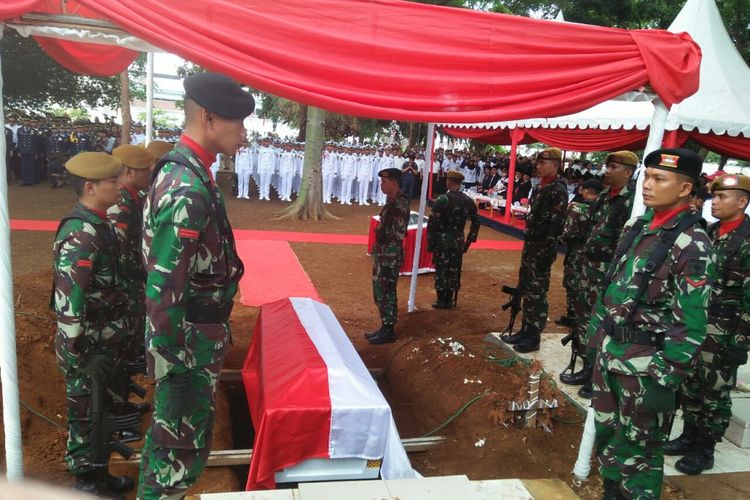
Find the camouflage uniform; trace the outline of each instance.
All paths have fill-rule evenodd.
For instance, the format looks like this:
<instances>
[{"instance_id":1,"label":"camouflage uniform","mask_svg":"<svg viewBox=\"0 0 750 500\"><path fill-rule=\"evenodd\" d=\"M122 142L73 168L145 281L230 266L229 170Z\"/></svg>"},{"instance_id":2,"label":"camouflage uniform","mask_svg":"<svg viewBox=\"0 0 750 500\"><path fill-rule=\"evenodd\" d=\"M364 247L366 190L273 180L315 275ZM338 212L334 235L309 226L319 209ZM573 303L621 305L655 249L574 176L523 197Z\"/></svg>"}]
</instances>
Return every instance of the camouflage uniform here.
<instances>
[{"instance_id":1,"label":"camouflage uniform","mask_svg":"<svg viewBox=\"0 0 750 500\"><path fill-rule=\"evenodd\" d=\"M119 358L125 362L134 362L145 350L144 342L145 324L145 274L141 254L144 193L135 191L125 188L120 189L121 198L120 202L109 209L107 213L109 219L115 230L121 260L122 272L126 281L128 290L128 314L131 327L129 334L122 344L122 348L119 353Z\"/></svg>"},{"instance_id":2,"label":"camouflage uniform","mask_svg":"<svg viewBox=\"0 0 750 500\"><path fill-rule=\"evenodd\" d=\"M710 232L714 245L716 260L716 281L712 288L709 302L707 336L701 352L699 367L684 383L681 389L683 401L683 415L686 425L691 426L701 435L706 435L716 442L720 442L729 424L732 413L731 389L736 385L737 366L723 364L720 358L728 346L738 346L747 351L750 347L750 242L746 238L733 256L728 256L727 247L734 231L720 236L717 223ZM750 224L750 218L746 214L744 224Z\"/></svg>"},{"instance_id":3,"label":"camouflage uniform","mask_svg":"<svg viewBox=\"0 0 750 500\"><path fill-rule=\"evenodd\" d=\"M596 300L603 292L602 288L605 275L611 263L619 238L631 212L635 190L635 186L628 184L616 195L611 197L611 188L605 189L600 195L592 210L590 223L587 228L587 236L583 246L585 253L582 264L582 270L580 277L578 298L575 304L575 310L576 314L575 325L577 335L583 345L592 348L599 343L594 339L586 336L587 326Z\"/></svg>"},{"instance_id":4,"label":"camouflage uniform","mask_svg":"<svg viewBox=\"0 0 750 500\"><path fill-rule=\"evenodd\" d=\"M556 178L544 186L540 184L534 191L530 199L530 210L526 220L526 225L518 283L522 291L523 303L522 307L524 324L532 327L540 333L546 325L548 309L548 301L547 297L550 281L551 267L557 256L557 245L564 226L568 197L567 186L560 180Z\"/></svg>"},{"instance_id":5,"label":"camouflage uniform","mask_svg":"<svg viewBox=\"0 0 750 500\"><path fill-rule=\"evenodd\" d=\"M388 200L380 213L380 220L375 230L375 242L371 252L373 263L372 279L374 300L379 310L382 324L392 326L396 324L398 307L397 302L397 284L399 273L404 257L403 241L406 235L410 212L408 199L400 192L393 200Z\"/></svg>"},{"instance_id":6,"label":"camouflage uniform","mask_svg":"<svg viewBox=\"0 0 750 500\"><path fill-rule=\"evenodd\" d=\"M184 143L179 142L172 153L181 154L189 166L169 160L158 173L145 200L143 230L143 250L146 274L146 342L149 373L156 379L153 419L146 438L140 472L138 498L181 498L202 472L209 454L213 428L216 388L221 368L231 341L228 316L243 268L236 251L230 225L226 217L224 201L201 158ZM175 412L174 407L184 407L187 396L191 410ZM212 318L199 317L210 314Z\"/></svg>"},{"instance_id":7,"label":"camouflage uniform","mask_svg":"<svg viewBox=\"0 0 750 500\"><path fill-rule=\"evenodd\" d=\"M593 202L582 201L570 203L567 208L567 212L561 240L567 247L564 263L563 285L566 290L567 310L569 314L575 310L575 304L579 291L579 284L585 253L584 244L588 235L591 213Z\"/></svg>"},{"instance_id":8,"label":"camouflage uniform","mask_svg":"<svg viewBox=\"0 0 750 500\"><path fill-rule=\"evenodd\" d=\"M66 462L72 474L80 475L92 470L91 411L91 378L79 370L94 353L112 357L128 331L126 315L127 293L118 268L118 253L114 247L115 237L103 214L92 211L79 203L71 214L64 219L58 230L53 247L54 290L52 299L57 319L57 328L55 336L55 348L58 366L65 375L67 400L68 436Z\"/></svg>"},{"instance_id":9,"label":"camouflage uniform","mask_svg":"<svg viewBox=\"0 0 750 500\"><path fill-rule=\"evenodd\" d=\"M443 297L452 303L454 295L460 285L460 276L465 243L464 227L467 219L471 219L471 227L465 242L472 243L477 240L480 224L475 203L466 195L459 191L450 191L445 194L439 196L433 205L427 228L428 250L433 252L433 261L435 265L435 288L439 298Z\"/></svg>"},{"instance_id":10,"label":"camouflage uniform","mask_svg":"<svg viewBox=\"0 0 750 500\"><path fill-rule=\"evenodd\" d=\"M691 364L706 336L706 309L714 268L709 239L701 226L694 224L679 235L662 264L655 270L641 299L635 304L640 277L649 256L664 229L675 227L688 211L679 212L663 225L654 229L648 228L655 212L651 211L641 217L647 222L626 254L615 263L612 281L598 300L588 328L589 338L602 339L593 378L594 389L592 405L595 411L596 437L595 445L601 474L605 480L618 482L621 490L629 498L659 498L663 476L663 444L668 438L675 411L653 412L643 404L646 393L656 387L676 390L687 375ZM614 338L616 329L627 329L630 335L648 336L648 346L643 339L618 340ZM636 219L632 219L625 227L632 225Z\"/></svg>"}]
</instances>

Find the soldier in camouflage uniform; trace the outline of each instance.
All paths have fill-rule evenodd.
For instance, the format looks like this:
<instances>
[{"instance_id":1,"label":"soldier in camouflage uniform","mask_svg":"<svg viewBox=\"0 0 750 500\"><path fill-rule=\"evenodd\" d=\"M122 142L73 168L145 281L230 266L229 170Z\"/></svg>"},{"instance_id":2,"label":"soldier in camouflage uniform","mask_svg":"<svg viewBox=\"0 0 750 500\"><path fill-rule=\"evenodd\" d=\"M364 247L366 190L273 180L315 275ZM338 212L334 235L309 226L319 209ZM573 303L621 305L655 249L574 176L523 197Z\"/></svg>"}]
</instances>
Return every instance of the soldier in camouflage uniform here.
<instances>
[{"instance_id":1,"label":"soldier in camouflage uniform","mask_svg":"<svg viewBox=\"0 0 750 500\"><path fill-rule=\"evenodd\" d=\"M524 353L538 350L542 331L546 325L548 309L548 301L547 297L550 281L551 267L557 256L557 247L564 224L568 199L568 189L557 174L562 160L562 151L558 148L547 148L538 154L536 161L536 174L540 179L540 183L534 190L530 199L530 211L527 218L518 284L522 294L523 325L518 333L501 337L506 343L513 344L516 351Z\"/></svg>"},{"instance_id":2,"label":"soldier in camouflage uniform","mask_svg":"<svg viewBox=\"0 0 750 500\"><path fill-rule=\"evenodd\" d=\"M750 195L750 177L739 175L722 175L710 185L713 194L712 213L719 221L710 228L709 235L713 241L716 260L716 280L712 288L708 309L707 337L700 355L698 368L682 385L681 390L684 425L682 435L665 445L665 455L687 455L676 462L676 469L686 474L695 475L713 467L715 443L721 441L732 417L731 389L736 385L737 368L747 362L747 352L750 346L750 218L745 213Z\"/></svg>"},{"instance_id":3,"label":"soldier in camouflage uniform","mask_svg":"<svg viewBox=\"0 0 750 500\"><path fill-rule=\"evenodd\" d=\"M581 196L581 201L572 202L568 204L564 227L561 240L566 246L566 252L564 262L563 283L566 293L567 315L556 322L562 326L572 326L575 314L575 304L579 290L579 283L585 252L584 244L588 235L591 210L602 189L602 183L596 179L589 179L580 186Z\"/></svg>"},{"instance_id":4,"label":"soldier in camouflage uniform","mask_svg":"<svg viewBox=\"0 0 750 500\"><path fill-rule=\"evenodd\" d=\"M371 252L373 261L372 282L374 300L380 314L381 328L364 334L371 344L381 344L396 341L394 329L397 319L398 304L397 299L397 284L400 270L404 257L403 241L406 235L410 212L409 202L400 189L401 170L397 168L388 168L377 173L381 178L381 190L387 197L385 206L381 210L379 222L375 230L375 242Z\"/></svg>"},{"instance_id":5,"label":"soldier in camouflage uniform","mask_svg":"<svg viewBox=\"0 0 750 500\"><path fill-rule=\"evenodd\" d=\"M235 248L233 233L226 215L224 200L209 170L217 153L232 154L241 144L245 134L243 120L254 108L254 98L228 77L214 73L200 73L184 79L186 124L185 132L172 152L157 163L152 184L145 200L143 228L143 254L146 273L146 336L148 371L156 380L152 422L147 434L141 462L138 497L143 499L182 498L204 469L211 445L218 377L231 341L229 318L243 267Z\"/></svg>"},{"instance_id":6,"label":"soldier in camouflage uniform","mask_svg":"<svg viewBox=\"0 0 750 500\"><path fill-rule=\"evenodd\" d=\"M131 368L145 352L145 275L141 255L144 190L149 187L151 171L156 158L144 148L128 144L115 147L111 154L122 162L123 169L118 180L120 187L120 201L109 209L107 215L116 233L123 275L128 289L128 311L130 330L128 335L121 344L121 348L115 359L115 375L118 379L115 383L114 389L125 402L125 409L145 413L149 408L145 403L135 404L127 402ZM123 437L123 442L130 439Z\"/></svg>"},{"instance_id":7,"label":"soldier in camouflage uniform","mask_svg":"<svg viewBox=\"0 0 750 500\"><path fill-rule=\"evenodd\" d=\"M607 156L606 163L606 170L603 182L607 187L601 194L594 206L590 224L587 230L588 236L584 244L585 252L582 268L578 299L575 306L575 335L586 349L582 371L571 374L566 374L561 379L564 383L572 385L582 385L578 395L591 398L591 379L595 356L596 339L588 338L586 334L592 309L597 298L601 295L604 277L609 267L619 238L623 228L631 213L635 188L632 184L632 177L639 162L637 155L629 151L618 151Z\"/></svg>"},{"instance_id":8,"label":"soldier in camouflage uniform","mask_svg":"<svg viewBox=\"0 0 750 500\"><path fill-rule=\"evenodd\" d=\"M433 205L427 228L428 250L433 253L433 261L435 265L435 285L437 301L431 306L438 309L449 309L455 306L455 299L460 287L460 278L463 254L467 251L471 243L477 240L480 224L475 202L460 190L464 176L456 170L449 170L446 179L448 191L437 198ZM471 226L468 235L465 239L464 230L467 219L471 219Z\"/></svg>"},{"instance_id":9,"label":"soldier in camouflage uniform","mask_svg":"<svg viewBox=\"0 0 750 500\"><path fill-rule=\"evenodd\" d=\"M127 332L127 291L120 275L115 237L108 223L105 211L118 200L117 177L121 168L120 161L104 153L80 153L65 164L79 200L73 211L62 219L57 231L53 249L54 284L52 302L57 317L57 330L55 336L55 349L58 366L65 376L67 400L68 441L65 459L69 469L76 477L76 488L89 493L104 494L129 490L133 485L133 479L122 476L108 476L107 486L97 484L97 476L93 466L96 460L92 437L99 431L92 426L92 383L106 384L113 358Z\"/></svg>"},{"instance_id":10,"label":"soldier in camouflage uniform","mask_svg":"<svg viewBox=\"0 0 750 500\"><path fill-rule=\"evenodd\" d=\"M698 155L686 149L662 149L649 154L644 161L646 168L643 186L644 204L653 210L628 222L605 280L605 291L597 301L588 329L592 338L601 339L594 376L593 406L596 430L595 446L605 490L604 499L651 499L660 497L663 477L663 444L667 440L675 410L675 392L688 374L706 336L706 310L714 269L710 242L696 215L690 213L688 202L695 180L700 173L702 162Z\"/></svg>"}]
</instances>

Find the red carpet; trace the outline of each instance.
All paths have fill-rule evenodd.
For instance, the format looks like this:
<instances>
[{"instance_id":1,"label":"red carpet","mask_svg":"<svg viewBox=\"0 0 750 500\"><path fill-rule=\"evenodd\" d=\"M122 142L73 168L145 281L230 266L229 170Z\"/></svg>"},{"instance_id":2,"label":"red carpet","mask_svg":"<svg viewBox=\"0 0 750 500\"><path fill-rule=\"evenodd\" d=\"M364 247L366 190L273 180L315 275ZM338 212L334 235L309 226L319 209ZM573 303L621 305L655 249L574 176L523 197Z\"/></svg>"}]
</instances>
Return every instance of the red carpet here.
<instances>
[{"instance_id":1,"label":"red carpet","mask_svg":"<svg viewBox=\"0 0 750 500\"><path fill-rule=\"evenodd\" d=\"M310 243L367 245L368 235L279 231L235 229L234 234L238 244L243 241L278 242L299 242ZM36 231L43 231L54 232L58 225L57 221L44 220L10 219L11 230ZM497 241L481 239L472 245L472 249L484 249L514 251L520 251L523 245L523 241ZM520 223L523 228L524 222L513 219L515 225Z\"/></svg>"},{"instance_id":2,"label":"red carpet","mask_svg":"<svg viewBox=\"0 0 750 500\"><path fill-rule=\"evenodd\" d=\"M255 240L237 240L236 244L238 252L245 265L245 273L240 283L241 302L247 306L259 306L266 303L289 297L309 297L317 300L321 300L314 286L287 242L283 241Z\"/></svg>"}]
</instances>

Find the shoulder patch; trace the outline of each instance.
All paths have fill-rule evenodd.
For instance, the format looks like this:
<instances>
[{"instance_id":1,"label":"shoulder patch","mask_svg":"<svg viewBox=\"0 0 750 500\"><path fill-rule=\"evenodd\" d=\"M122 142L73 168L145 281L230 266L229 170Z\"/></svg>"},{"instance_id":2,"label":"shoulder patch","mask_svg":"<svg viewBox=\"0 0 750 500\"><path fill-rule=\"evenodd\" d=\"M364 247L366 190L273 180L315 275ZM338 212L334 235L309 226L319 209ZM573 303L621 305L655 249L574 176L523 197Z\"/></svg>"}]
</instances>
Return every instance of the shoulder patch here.
<instances>
[{"instance_id":1,"label":"shoulder patch","mask_svg":"<svg viewBox=\"0 0 750 500\"><path fill-rule=\"evenodd\" d=\"M200 235L200 233L198 230L194 230L185 228L179 228L178 231L178 237L190 239L198 239Z\"/></svg>"},{"instance_id":2,"label":"shoulder patch","mask_svg":"<svg viewBox=\"0 0 750 500\"><path fill-rule=\"evenodd\" d=\"M76 262L77 267L84 267L91 268L93 265L92 261L87 259L81 259Z\"/></svg>"}]
</instances>

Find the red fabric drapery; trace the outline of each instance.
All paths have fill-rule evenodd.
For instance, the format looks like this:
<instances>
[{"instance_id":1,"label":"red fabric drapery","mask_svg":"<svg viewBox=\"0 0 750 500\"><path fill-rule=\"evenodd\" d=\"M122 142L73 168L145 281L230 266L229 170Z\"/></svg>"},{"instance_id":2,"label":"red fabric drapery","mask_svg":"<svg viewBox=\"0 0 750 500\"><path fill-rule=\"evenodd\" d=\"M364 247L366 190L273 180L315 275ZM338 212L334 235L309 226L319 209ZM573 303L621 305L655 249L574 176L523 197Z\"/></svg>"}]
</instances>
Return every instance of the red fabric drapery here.
<instances>
[{"instance_id":1,"label":"red fabric drapery","mask_svg":"<svg viewBox=\"0 0 750 500\"><path fill-rule=\"evenodd\" d=\"M746 138L742 136L734 137L726 135L704 134L696 132L690 132L689 136L705 148L720 154L739 159L750 160L750 138Z\"/></svg>"},{"instance_id":2,"label":"red fabric drapery","mask_svg":"<svg viewBox=\"0 0 750 500\"><path fill-rule=\"evenodd\" d=\"M107 45L73 42L45 37L33 37L44 51L68 70L76 73L101 76L110 76L118 74L127 68L137 58L137 52L128 49Z\"/></svg>"},{"instance_id":3,"label":"red fabric drapery","mask_svg":"<svg viewBox=\"0 0 750 500\"><path fill-rule=\"evenodd\" d=\"M641 149L645 146L648 135L648 130L600 129L562 129L530 128L525 130L526 134L532 137L537 141L567 150L578 151L600 151L624 149Z\"/></svg>"},{"instance_id":4,"label":"red fabric drapery","mask_svg":"<svg viewBox=\"0 0 750 500\"><path fill-rule=\"evenodd\" d=\"M562 23L393 0L286 0L280 3L255 0L71 0L65 4L70 14L87 15L75 8L81 5L149 43L265 91L332 111L381 118L442 122L498 121L548 115L551 108L558 114L570 114L648 83L668 106L694 93L698 87L700 50L688 35L655 30L633 31ZM46 1L11 0L0 5L0 20L30 10L45 10Z\"/></svg>"},{"instance_id":5,"label":"red fabric drapery","mask_svg":"<svg viewBox=\"0 0 750 500\"><path fill-rule=\"evenodd\" d=\"M503 145L510 145L512 141L511 138L511 133L514 129L507 128L491 129L485 129L443 128L444 132L456 138L471 139L488 144ZM517 144L529 144L537 141L533 137L525 136L522 132Z\"/></svg>"}]
</instances>

